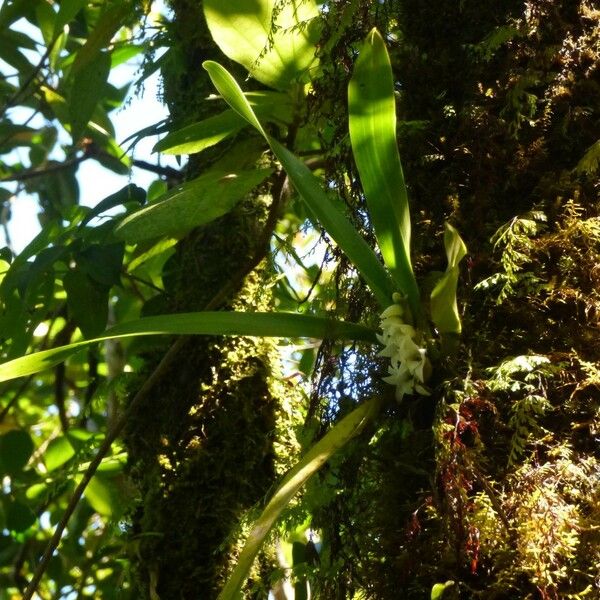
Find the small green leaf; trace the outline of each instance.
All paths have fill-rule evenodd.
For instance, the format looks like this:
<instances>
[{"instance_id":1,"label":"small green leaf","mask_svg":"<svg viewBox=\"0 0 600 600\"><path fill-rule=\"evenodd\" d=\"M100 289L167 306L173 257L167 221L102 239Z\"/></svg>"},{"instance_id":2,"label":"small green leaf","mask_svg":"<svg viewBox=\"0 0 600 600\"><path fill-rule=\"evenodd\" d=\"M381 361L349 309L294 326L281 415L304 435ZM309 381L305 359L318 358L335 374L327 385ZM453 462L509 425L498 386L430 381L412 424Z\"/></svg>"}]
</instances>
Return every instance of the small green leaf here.
<instances>
[{"instance_id":1,"label":"small green leaf","mask_svg":"<svg viewBox=\"0 0 600 600\"><path fill-rule=\"evenodd\" d=\"M387 271L379 261L374 252L356 230L340 209L322 189L320 180L310 171L307 166L276 140L267 135L234 78L218 63L211 61L204 61L203 66L208 72L216 88L231 106L265 137L275 155L282 165L307 206L354 265L365 280L381 305L386 306L390 304L394 286Z\"/></svg>"},{"instance_id":2,"label":"small green leaf","mask_svg":"<svg viewBox=\"0 0 600 600\"><path fill-rule=\"evenodd\" d=\"M103 93L110 71L110 54L106 52L98 52L97 56L90 60L80 69L76 73L73 80L69 104L69 114L71 126L71 133L74 143L78 141L83 134L90 120Z\"/></svg>"},{"instance_id":3,"label":"small green leaf","mask_svg":"<svg viewBox=\"0 0 600 600\"><path fill-rule=\"evenodd\" d=\"M228 213L244 196L268 177L274 171L271 169L257 169L250 171L241 171L234 173L212 170L189 182L179 185L154 203L126 217L116 228L115 235L120 239L133 243L153 238L168 236L180 236L195 227L209 222Z\"/></svg>"},{"instance_id":4,"label":"small green leaf","mask_svg":"<svg viewBox=\"0 0 600 600\"><path fill-rule=\"evenodd\" d=\"M12 430L0 436L0 465L5 473L11 474L15 474L22 470L27 464L34 450L34 444L29 434L23 430Z\"/></svg>"},{"instance_id":5,"label":"small green leaf","mask_svg":"<svg viewBox=\"0 0 600 600\"><path fill-rule=\"evenodd\" d=\"M455 581L449 580L444 583L438 583L433 586L431 592L431 600L441 600L443 597L445 591L449 588L455 585Z\"/></svg>"},{"instance_id":6,"label":"small green leaf","mask_svg":"<svg viewBox=\"0 0 600 600\"><path fill-rule=\"evenodd\" d=\"M119 511L119 499L114 485L109 478L99 475L95 475L90 481L85 491L85 496L88 501L94 510L100 514L106 516L111 516Z\"/></svg>"},{"instance_id":7,"label":"small green leaf","mask_svg":"<svg viewBox=\"0 0 600 600\"><path fill-rule=\"evenodd\" d=\"M408 198L396 140L396 112L393 75L390 61L383 38L374 28L369 34L360 51L348 89L349 115L349 128L352 148L375 232L384 261L390 270L399 290L407 296L413 315L420 314L420 297L411 262L410 251L411 228Z\"/></svg>"},{"instance_id":8,"label":"small green leaf","mask_svg":"<svg viewBox=\"0 0 600 600\"><path fill-rule=\"evenodd\" d=\"M206 311L197 313L184 313L149 317L121 324L106 331L102 336L31 354L0 364L0 382L36 373L61 363L78 350L100 341L146 335L237 335L267 337L303 337L323 339L351 339L372 343L376 342L375 332L362 325L318 317L288 313Z\"/></svg>"},{"instance_id":9,"label":"small green leaf","mask_svg":"<svg viewBox=\"0 0 600 600\"><path fill-rule=\"evenodd\" d=\"M252 77L272 88L287 90L292 83L306 79L307 70L316 63L316 44L319 38L318 8L315 0L290 0L282 4L272 0L253 0L250 7L247 0L204 0L203 5L208 26L215 41L225 55L244 66ZM274 20L273 13L275 5L278 9Z\"/></svg>"},{"instance_id":10,"label":"small green leaf","mask_svg":"<svg viewBox=\"0 0 600 600\"><path fill-rule=\"evenodd\" d=\"M34 524L36 520L36 516L35 515L28 506L18 501L14 501L9 503L6 509L6 521L5 525L7 529L17 532L22 532L26 530Z\"/></svg>"},{"instance_id":11,"label":"small green leaf","mask_svg":"<svg viewBox=\"0 0 600 600\"><path fill-rule=\"evenodd\" d=\"M461 334L461 323L457 303L456 294L459 272L459 263L467 252L466 246L455 228L446 222L445 226L444 241L448 264L446 271L436 285L431 293L431 317L436 327L441 334Z\"/></svg>"},{"instance_id":12,"label":"small green leaf","mask_svg":"<svg viewBox=\"0 0 600 600\"><path fill-rule=\"evenodd\" d=\"M79 269L73 269L66 273L63 279L63 283L67 296L67 305L71 316L86 338L97 336L105 329L108 318L108 304L109 288L94 281L87 275Z\"/></svg>"},{"instance_id":13,"label":"small green leaf","mask_svg":"<svg viewBox=\"0 0 600 600\"><path fill-rule=\"evenodd\" d=\"M44 463L48 472L52 472L67 462L75 455L75 451L66 437L62 436L50 441L46 450L43 455L44 459Z\"/></svg>"},{"instance_id":14,"label":"small green leaf","mask_svg":"<svg viewBox=\"0 0 600 600\"><path fill-rule=\"evenodd\" d=\"M319 441L315 444L297 464L289 471L261 514L254 524L247 539L236 566L218 597L218 600L232 600L237 599L262 543L282 511L307 480L323 466L329 458L362 430L378 413L381 402L381 398L372 398L362 404L339 422Z\"/></svg>"}]
</instances>

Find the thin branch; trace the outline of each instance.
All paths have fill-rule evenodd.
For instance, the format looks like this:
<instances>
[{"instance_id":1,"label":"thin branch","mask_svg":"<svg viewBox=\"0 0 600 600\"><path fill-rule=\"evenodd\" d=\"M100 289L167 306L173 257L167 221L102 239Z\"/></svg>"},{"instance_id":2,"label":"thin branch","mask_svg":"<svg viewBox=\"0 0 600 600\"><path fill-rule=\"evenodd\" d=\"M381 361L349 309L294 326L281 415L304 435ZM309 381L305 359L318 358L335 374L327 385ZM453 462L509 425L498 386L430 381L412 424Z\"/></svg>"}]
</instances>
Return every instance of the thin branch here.
<instances>
[{"instance_id":1,"label":"thin branch","mask_svg":"<svg viewBox=\"0 0 600 600\"><path fill-rule=\"evenodd\" d=\"M133 166L146 170L171 179L174 179L178 181L182 179L182 173L178 170L170 167L166 167L158 165L141 160L134 159L132 162Z\"/></svg>"},{"instance_id":2,"label":"thin branch","mask_svg":"<svg viewBox=\"0 0 600 600\"><path fill-rule=\"evenodd\" d=\"M92 157L92 154L87 153L67 160L60 163L51 164L42 168L30 169L1 177L0 182L17 181L23 181L43 176L69 168L78 164Z\"/></svg>"},{"instance_id":3,"label":"thin branch","mask_svg":"<svg viewBox=\"0 0 600 600\"><path fill-rule=\"evenodd\" d=\"M33 375L31 375L25 379L17 390L12 398L2 410L0 413L0 423L2 423L13 406L15 405L26 390L33 378Z\"/></svg>"}]
</instances>

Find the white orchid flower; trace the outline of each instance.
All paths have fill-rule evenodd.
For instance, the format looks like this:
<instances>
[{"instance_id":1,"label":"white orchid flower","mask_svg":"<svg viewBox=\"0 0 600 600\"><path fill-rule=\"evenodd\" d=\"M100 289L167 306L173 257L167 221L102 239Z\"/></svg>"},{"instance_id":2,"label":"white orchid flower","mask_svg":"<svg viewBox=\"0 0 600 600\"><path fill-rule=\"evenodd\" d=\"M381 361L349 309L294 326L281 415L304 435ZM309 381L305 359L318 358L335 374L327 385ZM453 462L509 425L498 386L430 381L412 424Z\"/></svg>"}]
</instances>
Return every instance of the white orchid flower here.
<instances>
[{"instance_id":1,"label":"white orchid flower","mask_svg":"<svg viewBox=\"0 0 600 600\"><path fill-rule=\"evenodd\" d=\"M396 400L401 401L404 395L418 393L422 395L430 395L424 384L429 370L429 363L425 348L421 347L422 339L421 333L412 326L403 322L404 309L400 304L394 303L383 311L381 315L381 334L376 335L383 347L378 356L390 357L389 376L382 378L385 382L396 387Z\"/></svg>"}]
</instances>

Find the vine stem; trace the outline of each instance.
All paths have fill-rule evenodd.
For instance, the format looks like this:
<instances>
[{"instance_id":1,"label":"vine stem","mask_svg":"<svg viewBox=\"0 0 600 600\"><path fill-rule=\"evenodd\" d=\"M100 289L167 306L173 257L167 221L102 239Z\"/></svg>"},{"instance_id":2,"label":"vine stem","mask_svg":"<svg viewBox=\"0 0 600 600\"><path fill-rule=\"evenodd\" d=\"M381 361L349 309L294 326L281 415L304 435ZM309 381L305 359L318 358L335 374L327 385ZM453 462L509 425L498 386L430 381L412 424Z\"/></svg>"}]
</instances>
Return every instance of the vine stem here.
<instances>
[{"instance_id":1,"label":"vine stem","mask_svg":"<svg viewBox=\"0 0 600 600\"><path fill-rule=\"evenodd\" d=\"M32 578L23 595L23 600L31 600L39 584L60 541L70 519L83 495L84 491L95 474L103 459L109 452L113 443L123 430L133 412L142 404L173 363L191 336L182 336L175 341L135 395L122 415L107 434L73 493L53 534L48 542ZM219 308L242 283L248 274L257 267L269 251L269 242L278 218L279 209L286 191L286 175L280 172L273 186L273 200L264 226L253 253L247 264L235 273L229 281L208 303L203 310L207 311Z\"/></svg>"}]
</instances>

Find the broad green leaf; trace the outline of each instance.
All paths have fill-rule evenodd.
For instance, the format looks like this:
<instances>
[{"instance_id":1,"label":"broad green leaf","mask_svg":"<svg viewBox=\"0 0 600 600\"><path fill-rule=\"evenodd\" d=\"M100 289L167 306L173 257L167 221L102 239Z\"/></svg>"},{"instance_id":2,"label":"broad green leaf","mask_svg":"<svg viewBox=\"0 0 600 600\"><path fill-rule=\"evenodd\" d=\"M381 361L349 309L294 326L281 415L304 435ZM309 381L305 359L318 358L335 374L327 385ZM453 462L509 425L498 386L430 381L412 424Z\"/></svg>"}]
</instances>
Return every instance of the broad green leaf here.
<instances>
[{"instance_id":1,"label":"broad green leaf","mask_svg":"<svg viewBox=\"0 0 600 600\"><path fill-rule=\"evenodd\" d=\"M62 436L51 440L43 456L45 465L48 472L52 472L70 460L75 454L75 450L66 437Z\"/></svg>"},{"instance_id":2,"label":"broad green leaf","mask_svg":"<svg viewBox=\"0 0 600 600\"><path fill-rule=\"evenodd\" d=\"M69 112L72 138L76 142L82 136L90 120L103 93L110 71L111 60L109 52L98 52L96 56L89 60L76 73L73 79L69 105Z\"/></svg>"},{"instance_id":3,"label":"broad green leaf","mask_svg":"<svg viewBox=\"0 0 600 600\"><path fill-rule=\"evenodd\" d=\"M270 87L286 91L292 83L305 80L308 69L316 63L316 44L319 38L318 16L319 12L315 0L289 0L284 3L271 0L229 0L204 0L203 5L208 26L212 36L219 47L229 58L243 65L254 78ZM275 6L277 14L273 20Z\"/></svg>"},{"instance_id":4,"label":"broad green leaf","mask_svg":"<svg viewBox=\"0 0 600 600\"><path fill-rule=\"evenodd\" d=\"M121 324L106 331L102 336L31 354L0 364L0 382L33 374L61 363L78 350L100 341L144 335L234 335L268 337L302 337L324 339L351 339L374 343L376 340L374 331L362 325L324 318L289 313L231 312L207 312L174 314L149 317Z\"/></svg>"},{"instance_id":5,"label":"broad green leaf","mask_svg":"<svg viewBox=\"0 0 600 600\"><path fill-rule=\"evenodd\" d=\"M466 254L467 249L457 230L448 223L445 224L444 242L448 264L446 271L436 285L431 294L431 318L439 332L443 334L452 333L461 334L461 323L457 305L456 294L459 272L459 263Z\"/></svg>"},{"instance_id":6,"label":"broad green leaf","mask_svg":"<svg viewBox=\"0 0 600 600\"><path fill-rule=\"evenodd\" d=\"M234 78L219 63L207 61L202 64L208 72L214 85L226 101L242 116L264 136L307 206L354 265L365 280L380 304L385 307L390 304L394 286L385 268L379 261L374 252L356 230L340 209L323 190L321 180L312 173L305 164L274 139L267 135Z\"/></svg>"},{"instance_id":7,"label":"broad green leaf","mask_svg":"<svg viewBox=\"0 0 600 600\"><path fill-rule=\"evenodd\" d=\"M98 335L105 329L108 319L108 300L110 288L93 281L89 276L79 269L67 271L62 281L67 295L67 303L70 315L85 337L93 337Z\"/></svg>"},{"instance_id":8,"label":"broad green leaf","mask_svg":"<svg viewBox=\"0 0 600 600\"><path fill-rule=\"evenodd\" d=\"M157 143L153 150L167 154L189 154L201 152L205 149L214 145L236 133L242 128L247 126L247 122L236 112L231 109L224 112L187 126L171 133ZM269 121L288 123L292 120L292 110L289 95L275 92L253 92L245 95L257 114Z\"/></svg>"},{"instance_id":9,"label":"broad green leaf","mask_svg":"<svg viewBox=\"0 0 600 600\"><path fill-rule=\"evenodd\" d=\"M268 177L274 171L271 169L255 169L255 170L232 173L211 170L191 181L178 186L163 196L161 200L134 213L123 220L115 230L115 235L119 238L131 243L153 238L183 234L195 227L205 224L229 212L244 196Z\"/></svg>"},{"instance_id":10,"label":"broad green leaf","mask_svg":"<svg viewBox=\"0 0 600 600\"><path fill-rule=\"evenodd\" d=\"M369 209L369 213L383 258L390 271L399 290L407 296L412 313L416 316L420 310L419 292L411 264L410 249L411 226L407 193L396 140L396 112L393 76L389 57L383 39L377 30L373 29L369 34L361 49L348 90L349 114L349 127L352 149Z\"/></svg>"},{"instance_id":11,"label":"broad green leaf","mask_svg":"<svg viewBox=\"0 0 600 600\"><path fill-rule=\"evenodd\" d=\"M263 541L279 516L294 496L312 475L320 469L330 457L356 435L376 416L381 402L380 398L372 398L362 404L333 427L321 440L317 442L295 466L289 471L261 514L254 524L238 560L237 564L217 600L232 600L237 599Z\"/></svg>"},{"instance_id":12,"label":"broad green leaf","mask_svg":"<svg viewBox=\"0 0 600 600\"><path fill-rule=\"evenodd\" d=\"M12 430L0 436L0 466L5 473L13 474L22 470L28 462L34 450L34 444L29 434L23 430Z\"/></svg>"}]
</instances>

